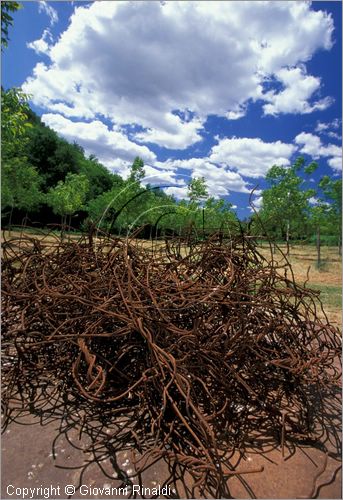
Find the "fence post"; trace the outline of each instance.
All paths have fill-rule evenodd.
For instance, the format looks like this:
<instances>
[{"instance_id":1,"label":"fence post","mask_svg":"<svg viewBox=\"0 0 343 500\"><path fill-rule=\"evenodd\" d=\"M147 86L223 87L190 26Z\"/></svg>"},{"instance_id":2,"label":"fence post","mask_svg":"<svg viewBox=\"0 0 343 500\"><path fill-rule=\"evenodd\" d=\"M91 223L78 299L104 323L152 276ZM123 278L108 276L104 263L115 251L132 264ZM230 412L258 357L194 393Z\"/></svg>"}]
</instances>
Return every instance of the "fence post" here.
<instances>
[{"instance_id":1,"label":"fence post","mask_svg":"<svg viewBox=\"0 0 343 500\"><path fill-rule=\"evenodd\" d=\"M317 239L316 243L317 249L317 266L319 269L321 262L321 258L320 249L321 245L320 236L320 227L318 224L317 229Z\"/></svg>"}]
</instances>

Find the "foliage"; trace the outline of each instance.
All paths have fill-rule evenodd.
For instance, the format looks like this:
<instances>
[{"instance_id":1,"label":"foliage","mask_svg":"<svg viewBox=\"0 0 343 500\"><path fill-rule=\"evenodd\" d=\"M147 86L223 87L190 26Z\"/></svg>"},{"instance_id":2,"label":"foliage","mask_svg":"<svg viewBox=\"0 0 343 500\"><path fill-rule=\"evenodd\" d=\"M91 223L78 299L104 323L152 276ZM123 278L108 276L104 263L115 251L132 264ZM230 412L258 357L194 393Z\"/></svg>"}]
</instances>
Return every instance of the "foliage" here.
<instances>
[{"instance_id":1,"label":"foliage","mask_svg":"<svg viewBox=\"0 0 343 500\"><path fill-rule=\"evenodd\" d=\"M205 229L209 231L209 232L221 230L229 230L234 227L234 223L238 220L235 214L232 210L232 204L222 199L215 200L212 196L206 200L204 207L205 211Z\"/></svg>"},{"instance_id":2,"label":"foliage","mask_svg":"<svg viewBox=\"0 0 343 500\"><path fill-rule=\"evenodd\" d=\"M55 213L63 217L74 214L78 210L82 209L84 205L89 187L89 182L86 176L82 174L75 175L77 174L68 173L66 177L65 181L59 181L55 187L50 189L47 195L47 202L52 208Z\"/></svg>"},{"instance_id":3,"label":"foliage","mask_svg":"<svg viewBox=\"0 0 343 500\"><path fill-rule=\"evenodd\" d=\"M144 163L142 159L138 157L136 157L132 165L130 170L129 181L135 183L140 184L145 175L144 168Z\"/></svg>"},{"instance_id":4,"label":"foliage","mask_svg":"<svg viewBox=\"0 0 343 500\"><path fill-rule=\"evenodd\" d=\"M27 129L31 127L31 125L28 120L29 107L28 102L29 96L22 92L21 88L12 88L6 91L2 87L1 92L1 136L2 158L17 154L22 151L23 146L25 143L25 136Z\"/></svg>"},{"instance_id":5,"label":"foliage","mask_svg":"<svg viewBox=\"0 0 343 500\"><path fill-rule=\"evenodd\" d=\"M90 218L108 228L112 226L120 231L145 224L155 225L157 221L159 229L171 229L178 230L192 222L202 228L203 214L200 206L208 197L205 178L193 179L189 184L189 201L177 202L160 188L148 185L144 188L142 181L145 175L143 159L135 157L128 177L125 181L120 175L111 173L92 155L87 157L84 150L77 143L71 144L57 135L55 131L46 126L27 104L28 97L18 89L12 89L3 94L5 116L3 122L3 152L6 151L6 168L3 175L3 206L8 206L32 210L42 204L41 211L45 210L44 203L51 207L54 213L60 215L64 219L80 209L87 210ZM209 202L206 223L209 227L220 226L225 217L233 217L228 205L223 209L223 202ZM19 190L25 194L26 202L19 202ZM27 195L27 187L31 181L32 201ZM29 169L24 183L23 170L25 165ZM18 182L23 185L16 190L14 186Z\"/></svg>"},{"instance_id":6,"label":"foliage","mask_svg":"<svg viewBox=\"0 0 343 500\"><path fill-rule=\"evenodd\" d=\"M40 189L42 181L37 170L30 163L24 153L27 142L26 132L31 126L28 120L29 107L28 102L29 97L18 88L13 88L5 91L1 88L2 114L1 133L2 157L1 167L2 187L1 199L2 203L2 210L6 210L9 206L12 212L14 208L29 211L37 210L43 199L42 193Z\"/></svg>"},{"instance_id":7,"label":"foliage","mask_svg":"<svg viewBox=\"0 0 343 500\"><path fill-rule=\"evenodd\" d=\"M203 200L207 199L208 195L208 191L206 186L206 182L204 177L199 177L201 178L193 178L188 184L188 197L190 201L190 203L194 206L198 206L199 203Z\"/></svg>"},{"instance_id":8,"label":"foliage","mask_svg":"<svg viewBox=\"0 0 343 500\"><path fill-rule=\"evenodd\" d=\"M262 221L263 229L268 231L269 236L279 237L280 235L287 240L289 236L298 237L306 230L306 226L308 222L310 207L309 199L315 195L315 190L311 189L303 189L304 179L299 174L310 174L317 168L317 164L313 162L306 166L304 159L300 156L291 167L274 166L269 170L266 176L266 180L270 187L262 192L262 206L257 220Z\"/></svg>"},{"instance_id":9,"label":"foliage","mask_svg":"<svg viewBox=\"0 0 343 500\"><path fill-rule=\"evenodd\" d=\"M13 17L9 14L15 12L22 7L21 4L15 1L5 1L1 0L1 50L3 51L4 48L7 48L9 39L9 35L8 31L10 26L12 26L13 22Z\"/></svg>"},{"instance_id":10,"label":"foliage","mask_svg":"<svg viewBox=\"0 0 343 500\"><path fill-rule=\"evenodd\" d=\"M7 207L16 208L27 211L27 212L36 210L43 200L43 193L40 191L41 179L36 169L30 165L26 163L24 159L17 158L3 163L2 170L2 179L1 200L3 209Z\"/></svg>"},{"instance_id":11,"label":"foliage","mask_svg":"<svg viewBox=\"0 0 343 500\"><path fill-rule=\"evenodd\" d=\"M62 139L51 129L41 124L32 127L27 134L28 139L26 149L26 154L31 164L35 166L44 180L44 185L46 189L53 187L59 181L63 181L68 173L79 173L78 163L80 155L76 148L71 145L66 141Z\"/></svg>"},{"instance_id":12,"label":"foliage","mask_svg":"<svg viewBox=\"0 0 343 500\"><path fill-rule=\"evenodd\" d=\"M111 190L105 192L99 195L95 198L89 201L87 208L90 218L91 216L92 221L105 227L111 222L116 213L119 208L120 200L120 196L123 189L124 181L120 183L116 183Z\"/></svg>"},{"instance_id":13,"label":"foliage","mask_svg":"<svg viewBox=\"0 0 343 500\"><path fill-rule=\"evenodd\" d=\"M320 181L319 186L322 190L324 199L323 203L326 207L326 233L334 235L341 241L342 223L342 179L334 180L330 179L328 176L324 176Z\"/></svg>"},{"instance_id":14,"label":"foliage","mask_svg":"<svg viewBox=\"0 0 343 500\"><path fill-rule=\"evenodd\" d=\"M123 181L120 176L110 173L109 170L100 163L95 156L91 155L88 159L84 158L80 158L78 162L79 166L78 171L86 176L89 182L89 190L87 195L87 199L91 200L95 198L105 192L111 189L114 183L119 183Z\"/></svg>"}]
</instances>

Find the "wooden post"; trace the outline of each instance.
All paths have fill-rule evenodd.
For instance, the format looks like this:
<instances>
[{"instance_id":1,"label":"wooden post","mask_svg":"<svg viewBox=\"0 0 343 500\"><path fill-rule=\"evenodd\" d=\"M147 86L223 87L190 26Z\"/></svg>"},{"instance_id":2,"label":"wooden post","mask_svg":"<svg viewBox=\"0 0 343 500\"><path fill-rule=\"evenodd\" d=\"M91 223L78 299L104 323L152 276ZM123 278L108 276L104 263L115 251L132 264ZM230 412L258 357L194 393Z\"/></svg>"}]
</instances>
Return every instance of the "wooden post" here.
<instances>
[{"instance_id":1,"label":"wooden post","mask_svg":"<svg viewBox=\"0 0 343 500\"><path fill-rule=\"evenodd\" d=\"M12 218L14 207L13 203L11 206L9 221L9 234L11 234L12 226Z\"/></svg>"},{"instance_id":2,"label":"wooden post","mask_svg":"<svg viewBox=\"0 0 343 500\"><path fill-rule=\"evenodd\" d=\"M289 221L287 221L286 234L286 239L287 249L286 254L288 257L289 253L289 235L290 225Z\"/></svg>"},{"instance_id":3,"label":"wooden post","mask_svg":"<svg viewBox=\"0 0 343 500\"><path fill-rule=\"evenodd\" d=\"M203 233L203 238L205 238L205 210L203 207L202 212L202 217Z\"/></svg>"},{"instance_id":4,"label":"wooden post","mask_svg":"<svg viewBox=\"0 0 343 500\"><path fill-rule=\"evenodd\" d=\"M320 227L318 224L317 229L317 238L316 242L317 250L317 266L319 269L321 262L321 258L320 249L321 245L320 236Z\"/></svg>"}]
</instances>

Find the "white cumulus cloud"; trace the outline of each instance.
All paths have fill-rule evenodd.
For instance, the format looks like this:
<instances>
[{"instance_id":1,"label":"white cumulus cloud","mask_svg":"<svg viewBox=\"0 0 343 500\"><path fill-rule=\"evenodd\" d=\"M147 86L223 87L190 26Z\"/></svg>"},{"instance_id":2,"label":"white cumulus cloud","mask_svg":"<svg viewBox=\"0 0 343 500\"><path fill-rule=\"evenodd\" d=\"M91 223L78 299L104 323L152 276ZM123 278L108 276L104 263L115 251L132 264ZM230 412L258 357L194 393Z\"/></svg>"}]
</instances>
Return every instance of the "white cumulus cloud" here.
<instances>
[{"instance_id":1,"label":"white cumulus cloud","mask_svg":"<svg viewBox=\"0 0 343 500\"><path fill-rule=\"evenodd\" d=\"M284 89L279 92L272 91L266 92L263 96L268 103L263 106L265 115L276 115L282 113L295 113L306 114L318 110L323 110L330 106L333 102L332 97L326 97L310 103L310 100L313 95L320 87L320 78L309 75L300 67L294 68L283 68L277 72L275 76L283 85Z\"/></svg>"},{"instance_id":2,"label":"white cumulus cloud","mask_svg":"<svg viewBox=\"0 0 343 500\"><path fill-rule=\"evenodd\" d=\"M202 139L198 132L202 129L203 122L198 119L191 120L187 122L182 121L180 117L170 113L166 113L165 120L166 130L154 128L150 128L143 132L135 133L135 139L140 142L153 143L159 144L161 146L172 149L185 149L188 145L196 143Z\"/></svg>"},{"instance_id":3,"label":"white cumulus cloud","mask_svg":"<svg viewBox=\"0 0 343 500\"><path fill-rule=\"evenodd\" d=\"M342 171L342 153L340 150L340 155L338 155L334 157L329 159L328 162L329 166L334 170L338 172Z\"/></svg>"},{"instance_id":4,"label":"white cumulus cloud","mask_svg":"<svg viewBox=\"0 0 343 500\"><path fill-rule=\"evenodd\" d=\"M321 156L321 152L322 144L320 138L312 133L308 133L302 132L295 137L295 143L301 146L300 152L310 155L313 159L317 159Z\"/></svg>"},{"instance_id":5,"label":"white cumulus cloud","mask_svg":"<svg viewBox=\"0 0 343 500\"><path fill-rule=\"evenodd\" d=\"M301 147L300 152L310 155L313 159L317 159L321 157L330 157L328 160L328 164L333 170L338 171L342 170L342 149L336 145L332 144L323 145L320 137L313 134L309 133L302 132L295 137L295 142Z\"/></svg>"},{"instance_id":6,"label":"white cumulus cloud","mask_svg":"<svg viewBox=\"0 0 343 500\"><path fill-rule=\"evenodd\" d=\"M307 74L304 66L318 49L330 50L332 43L333 22L330 14L320 10L312 11L310 2L265 1L253 2L173 2L95 2L85 5L76 4L69 26L49 50L42 42L32 42L34 50L50 54L50 64L38 63L23 85L24 91L33 95L33 102L53 113L61 113L70 118L100 120L104 117L117 125L139 125L135 140L154 144L173 149L184 149L199 141L207 116L215 115L234 120L244 116L251 101L263 100L266 114L291 113L306 113L325 108L332 102L329 97L315 99L321 84L319 77ZM52 23L57 19L52 6L42 1L39 8L49 14ZM279 92L275 91L274 83L285 87ZM272 82L266 91L265 81Z\"/></svg>"},{"instance_id":7,"label":"white cumulus cloud","mask_svg":"<svg viewBox=\"0 0 343 500\"><path fill-rule=\"evenodd\" d=\"M41 38L32 42L26 43L27 47L32 49L38 54L47 54L48 56L51 46L52 41L53 43L53 38L51 33L49 29L48 28L44 30Z\"/></svg>"},{"instance_id":8,"label":"white cumulus cloud","mask_svg":"<svg viewBox=\"0 0 343 500\"><path fill-rule=\"evenodd\" d=\"M291 156L295 152L296 148L293 144L289 144L279 141L267 143L258 138L234 138L222 138L212 149L209 159L215 163L234 168L242 175L254 178L263 177L270 168L275 164L284 166L289 165Z\"/></svg>"},{"instance_id":9,"label":"white cumulus cloud","mask_svg":"<svg viewBox=\"0 0 343 500\"><path fill-rule=\"evenodd\" d=\"M205 179L209 194L211 196L217 197L229 195L231 191L246 193L250 192L252 188L243 178L239 173L228 169L223 166L211 162L209 158L203 157L205 158L193 158L181 160L169 160L165 162L156 162L159 168L174 170L188 173L181 176L188 182L191 178L205 177Z\"/></svg>"},{"instance_id":10,"label":"white cumulus cloud","mask_svg":"<svg viewBox=\"0 0 343 500\"><path fill-rule=\"evenodd\" d=\"M252 213L257 212L261 209L263 201L263 197L261 196L259 196L251 200L251 205L248 207Z\"/></svg>"},{"instance_id":11,"label":"white cumulus cloud","mask_svg":"<svg viewBox=\"0 0 343 500\"><path fill-rule=\"evenodd\" d=\"M81 122L74 122L58 114L49 113L42 115L42 121L53 129L66 139L70 141L75 141L84 148L87 154L94 154L104 165L113 170L121 171L122 167L127 167L137 155L147 162L153 162L157 156L145 146L139 145L129 140L126 135L118 131L110 130L105 124L100 121L96 120L89 123Z\"/></svg>"}]
</instances>

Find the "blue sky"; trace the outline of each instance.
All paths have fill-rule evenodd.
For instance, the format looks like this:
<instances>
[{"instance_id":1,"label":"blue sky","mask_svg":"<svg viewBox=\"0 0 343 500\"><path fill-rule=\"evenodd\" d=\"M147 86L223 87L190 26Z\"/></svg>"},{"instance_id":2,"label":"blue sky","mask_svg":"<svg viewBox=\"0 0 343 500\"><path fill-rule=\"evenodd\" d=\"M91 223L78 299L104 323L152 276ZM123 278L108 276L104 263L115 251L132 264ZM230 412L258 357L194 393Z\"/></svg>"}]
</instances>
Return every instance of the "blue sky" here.
<instances>
[{"instance_id":1,"label":"blue sky","mask_svg":"<svg viewBox=\"0 0 343 500\"><path fill-rule=\"evenodd\" d=\"M250 189L258 185L253 203L260 206L262 190L266 187L264 176L273 164L290 165L298 155L318 162L319 169L307 183L313 186L322 175L340 176L342 167L341 132L342 19L341 2L261 1L197 2L23 2L23 8L14 15L14 24L10 31L10 42L2 57L2 86L20 86L32 96L32 107L47 124L68 140L77 142L109 168L125 177L135 156L141 156L145 163L146 181L153 185L172 185L165 190L179 198L185 196L189 177L205 176L210 195L227 198L235 207L240 218L251 214L248 202Z\"/></svg>"}]
</instances>

